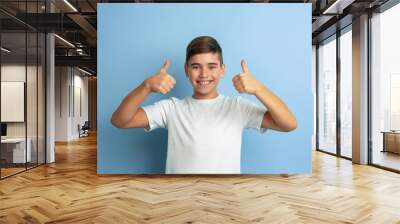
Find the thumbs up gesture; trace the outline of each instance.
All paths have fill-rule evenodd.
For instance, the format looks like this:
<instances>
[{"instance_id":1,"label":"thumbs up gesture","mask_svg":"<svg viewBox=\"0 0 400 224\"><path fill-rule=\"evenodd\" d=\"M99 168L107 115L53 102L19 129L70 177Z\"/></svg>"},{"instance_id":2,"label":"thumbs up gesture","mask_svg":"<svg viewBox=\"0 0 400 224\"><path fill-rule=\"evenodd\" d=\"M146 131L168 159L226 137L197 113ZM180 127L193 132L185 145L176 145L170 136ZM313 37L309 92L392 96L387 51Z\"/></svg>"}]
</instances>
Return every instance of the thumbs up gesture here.
<instances>
[{"instance_id":1,"label":"thumbs up gesture","mask_svg":"<svg viewBox=\"0 0 400 224\"><path fill-rule=\"evenodd\" d=\"M243 59L241 61L242 73L239 74L234 76L232 80L235 88L239 93L245 93L253 95L259 90L262 85L262 84L251 75L246 63Z\"/></svg>"},{"instance_id":2,"label":"thumbs up gesture","mask_svg":"<svg viewBox=\"0 0 400 224\"><path fill-rule=\"evenodd\" d=\"M175 79L170 75L167 73L168 67L169 69L170 61L166 60L164 64L158 72L148 78L144 81L146 87L153 92L158 92L165 95L166 94L171 91L172 87L173 88L176 83Z\"/></svg>"}]
</instances>

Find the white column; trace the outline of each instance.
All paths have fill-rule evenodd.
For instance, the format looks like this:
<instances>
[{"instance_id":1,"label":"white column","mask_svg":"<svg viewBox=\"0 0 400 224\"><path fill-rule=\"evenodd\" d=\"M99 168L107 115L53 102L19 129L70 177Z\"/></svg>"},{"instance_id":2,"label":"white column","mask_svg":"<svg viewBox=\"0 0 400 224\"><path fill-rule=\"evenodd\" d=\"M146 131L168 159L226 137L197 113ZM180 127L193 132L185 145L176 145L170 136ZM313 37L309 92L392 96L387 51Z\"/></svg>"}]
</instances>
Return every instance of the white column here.
<instances>
[{"instance_id":1,"label":"white column","mask_svg":"<svg viewBox=\"0 0 400 224\"><path fill-rule=\"evenodd\" d=\"M47 60L47 75L46 79L47 89L46 95L47 99L46 100L47 106L46 111L47 115L46 122L47 122L46 129L46 141L47 145L46 152L46 163L51 163L55 161L54 135L55 131L55 74L54 70L55 66L55 61L54 46L55 48L54 39L54 34L47 34L46 39L47 50L46 54Z\"/></svg>"},{"instance_id":2,"label":"white column","mask_svg":"<svg viewBox=\"0 0 400 224\"><path fill-rule=\"evenodd\" d=\"M55 123L55 49L54 34L50 33L46 35L46 63L47 61L46 70L46 86L47 84L46 91L46 130L46 163L50 163L55 162L55 147L54 143ZM54 7L52 3L48 0L46 6L49 12L54 12Z\"/></svg>"}]
</instances>

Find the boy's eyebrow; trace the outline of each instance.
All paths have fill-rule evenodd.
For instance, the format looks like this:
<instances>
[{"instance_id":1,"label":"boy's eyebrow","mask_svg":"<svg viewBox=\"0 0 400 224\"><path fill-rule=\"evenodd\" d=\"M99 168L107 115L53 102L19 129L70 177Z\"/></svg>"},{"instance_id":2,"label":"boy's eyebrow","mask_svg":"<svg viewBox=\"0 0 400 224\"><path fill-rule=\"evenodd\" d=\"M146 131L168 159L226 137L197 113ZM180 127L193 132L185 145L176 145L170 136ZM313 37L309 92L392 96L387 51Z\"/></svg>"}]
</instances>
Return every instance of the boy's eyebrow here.
<instances>
[{"instance_id":1,"label":"boy's eyebrow","mask_svg":"<svg viewBox=\"0 0 400 224\"><path fill-rule=\"evenodd\" d=\"M218 63L208 63L208 65L218 65Z\"/></svg>"},{"instance_id":2,"label":"boy's eyebrow","mask_svg":"<svg viewBox=\"0 0 400 224\"><path fill-rule=\"evenodd\" d=\"M190 66L197 65L202 66L200 65L202 64L198 63L194 62L196 63L191 63ZM215 63L211 62L213 63L208 63L208 65L218 65L218 63Z\"/></svg>"}]
</instances>

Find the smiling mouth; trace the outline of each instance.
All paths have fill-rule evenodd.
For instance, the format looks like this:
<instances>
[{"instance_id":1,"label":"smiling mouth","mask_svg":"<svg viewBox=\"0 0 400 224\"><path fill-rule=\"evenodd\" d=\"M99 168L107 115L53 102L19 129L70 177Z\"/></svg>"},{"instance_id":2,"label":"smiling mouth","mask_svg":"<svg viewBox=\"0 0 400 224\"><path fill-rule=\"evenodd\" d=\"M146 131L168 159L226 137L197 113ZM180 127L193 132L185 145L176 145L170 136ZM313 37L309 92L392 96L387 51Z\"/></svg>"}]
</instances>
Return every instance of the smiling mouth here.
<instances>
[{"instance_id":1,"label":"smiling mouth","mask_svg":"<svg viewBox=\"0 0 400 224\"><path fill-rule=\"evenodd\" d=\"M214 81L210 80L205 80L207 81L196 81L196 83L201 87L199 88L203 88L208 86Z\"/></svg>"}]
</instances>

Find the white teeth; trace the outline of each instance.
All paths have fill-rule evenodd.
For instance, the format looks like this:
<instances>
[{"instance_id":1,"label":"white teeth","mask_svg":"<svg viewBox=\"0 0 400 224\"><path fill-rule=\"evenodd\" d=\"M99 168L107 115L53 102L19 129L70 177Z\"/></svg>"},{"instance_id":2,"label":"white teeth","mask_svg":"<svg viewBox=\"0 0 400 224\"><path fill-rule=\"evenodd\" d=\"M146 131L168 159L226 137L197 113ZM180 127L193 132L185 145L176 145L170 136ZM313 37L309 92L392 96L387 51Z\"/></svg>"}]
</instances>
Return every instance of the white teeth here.
<instances>
[{"instance_id":1,"label":"white teeth","mask_svg":"<svg viewBox=\"0 0 400 224\"><path fill-rule=\"evenodd\" d=\"M202 85L207 85L211 82L209 81L200 81L199 83Z\"/></svg>"}]
</instances>

